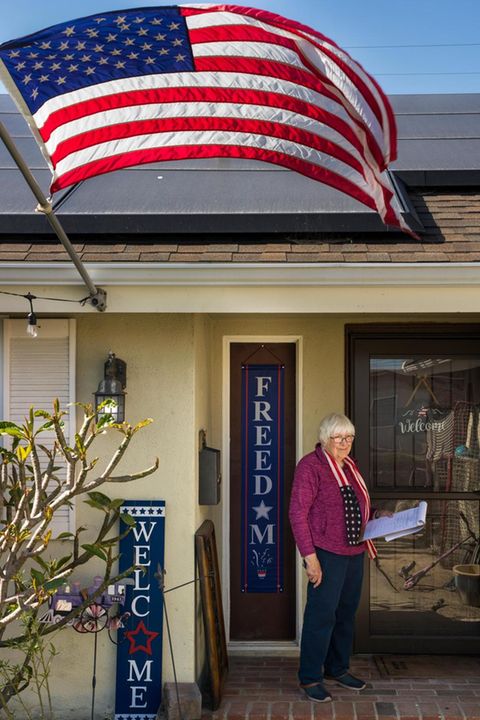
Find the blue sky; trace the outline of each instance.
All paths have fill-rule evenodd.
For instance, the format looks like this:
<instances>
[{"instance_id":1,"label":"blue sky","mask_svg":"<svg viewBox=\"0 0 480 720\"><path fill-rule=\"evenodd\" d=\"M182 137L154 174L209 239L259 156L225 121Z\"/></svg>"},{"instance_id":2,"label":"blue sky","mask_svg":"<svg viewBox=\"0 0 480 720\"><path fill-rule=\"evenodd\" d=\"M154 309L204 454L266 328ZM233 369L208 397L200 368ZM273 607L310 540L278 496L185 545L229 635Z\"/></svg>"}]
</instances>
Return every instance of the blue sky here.
<instances>
[{"instance_id":1,"label":"blue sky","mask_svg":"<svg viewBox=\"0 0 480 720\"><path fill-rule=\"evenodd\" d=\"M345 49L377 79L387 93L423 93L480 92L480 0L257 0L243 3L275 12L307 24L328 36ZM31 33L56 23L106 10L175 4L161 0L133 2L118 0L83 0L77 3L68 3L63 0L13 0L2 13L0 25L0 43ZM6 91L0 83L0 92Z\"/></svg>"}]
</instances>

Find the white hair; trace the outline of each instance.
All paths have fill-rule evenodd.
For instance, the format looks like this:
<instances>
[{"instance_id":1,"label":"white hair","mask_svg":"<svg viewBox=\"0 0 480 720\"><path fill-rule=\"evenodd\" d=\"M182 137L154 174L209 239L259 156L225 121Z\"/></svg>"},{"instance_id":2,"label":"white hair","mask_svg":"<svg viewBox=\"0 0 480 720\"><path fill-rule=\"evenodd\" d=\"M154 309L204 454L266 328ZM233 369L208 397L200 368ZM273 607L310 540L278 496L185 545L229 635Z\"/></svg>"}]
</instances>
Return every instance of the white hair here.
<instances>
[{"instance_id":1,"label":"white hair","mask_svg":"<svg viewBox=\"0 0 480 720\"><path fill-rule=\"evenodd\" d=\"M349 434L355 436L355 428L349 418L342 414L332 413L323 418L320 423L319 430L319 441L323 448L326 445L330 437L332 437L339 433Z\"/></svg>"}]
</instances>

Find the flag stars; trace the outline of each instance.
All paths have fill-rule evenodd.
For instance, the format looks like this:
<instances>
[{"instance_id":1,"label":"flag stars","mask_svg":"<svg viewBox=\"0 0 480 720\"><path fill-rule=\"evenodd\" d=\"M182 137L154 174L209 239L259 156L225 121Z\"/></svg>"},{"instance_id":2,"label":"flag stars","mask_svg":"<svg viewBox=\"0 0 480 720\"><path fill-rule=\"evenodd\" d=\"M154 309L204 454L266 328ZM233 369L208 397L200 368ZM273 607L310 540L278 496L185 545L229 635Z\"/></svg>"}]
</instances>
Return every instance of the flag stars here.
<instances>
[{"instance_id":1,"label":"flag stars","mask_svg":"<svg viewBox=\"0 0 480 720\"><path fill-rule=\"evenodd\" d=\"M125 23L126 21L126 16L118 16L114 21L114 23L120 25Z\"/></svg>"},{"instance_id":2,"label":"flag stars","mask_svg":"<svg viewBox=\"0 0 480 720\"><path fill-rule=\"evenodd\" d=\"M134 60L138 59L139 55L139 53L137 52L130 52L127 57L130 59Z\"/></svg>"},{"instance_id":3,"label":"flag stars","mask_svg":"<svg viewBox=\"0 0 480 720\"><path fill-rule=\"evenodd\" d=\"M57 58L57 54L50 54L46 56L47 61L48 60L55 60Z\"/></svg>"},{"instance_id":4,"label":"flag stars","mask_svg":"<svg viewBox=\"0 0 480 720\"><path fill-rule=\"evenodd\" d=\"M85 31L89 38L93 39L98 37L99 33L98 29L97 29L90 28Z\"/></svg>"},{"instance_id":5,"label":"flag stars","mask_svg":"<svg viewBox=\"0 0 480 720\"><path fill-rule=\"evenodd\" d=\"M39 82L41 83L48 82L49 78L49 76L48 74L44 74L39 77Z\"/></svg>"},{"instance_id":6,"label":"flag stars","mask_svg":"<svg viewBox=\"0 0 480 720\"><path fill-rule=\"evenodd\" d=\"M141 27L137 32L138 35L140 36L144 36L148 35L148 29Z\"/></svg>"},{"instance_id":7,"label":"flag stars","mask_svg":"<svg viewBox=\"0 0 480 720\"><path fill-rule=\"evenodd\" d=\"M173 31L174 30L178 30L180 29L180 25L181 24L172 22L169 26L169 29Z\"/></svg>"},{"instance_id":8,"label":"flag stars","mask_svg":"<svg viewBox=\"0 0 480 720\"><path fill-rule=\"evenodd\" d=\"M186 57L186 55L180 53L175 56L175 60L176 62L180 62L185 61Z\"/></svg>"},{"instance_id":9,"label":"flag stars","mask_svg":"<svg viewBox=\"0 0 480 720\"><path fill-rule=\"evenodd\" d=\"M76 72L78 69L78 64L73 64L73 63L69 65L67 69L70 72Z\"/></svg>"},{"instance_id":10,"label":"flag stars","mask_svg":"<svg viewBox=\"0 0 480 720\"><path fill-rule=\"evenodd\" d=\"M75 26L67 26L63 32L61 33L64 34L68 37L74 35L75 33Z\"/></svg>"},{"instance_id":11,"label":"flag stars","mask_svg":"<svg viewBox=\"0 0 480 720\"><path fill-rule=\"evenodd\" d=\"M34 88L31 94L31 96L35 101L37 98L39 93L37 88Z\"/></svg>"},{"instance_id":12,"label":"flag stars","mask_svg":"<svg viewBox=\"0 0 480 720\"><path fill-rule=\"evenodd\" d=\"M135 44L135 40L134 39L129 37L124 40L123 43L126 46L131 46Z\"/></svg>"},{"instance_id":13,"label":"flag stars","mask_svg":"<svg viewBox=\"0 0 480 720\"><path fill-rule=\"evenodd\" d=\"M182 45L183 43L183 39L177 38L172 41L172 45L175 47L178 47Z\"/></svg>"},{"instance_id":14,"label":"flag stars","mask_svg":"<svg viewBox=\"0 0 480 720\"><path fill-rule=\"evenodd\" d=\"M137 16L134 20L134 21L136 24L140 24L144 22L145 21L145 17L141 17Z\"/></svg>"},{"instance_id":15,"label":"flag stars","mask_svg":"<svg viewBox=\"0 0 480 720\"><path fill-rule=\"evenodd\" d=\"M100 18L95 18L94 21L98 23L100 23L106 21L106 18L102 17L98 17Z\"/></svg>"},{"instance_id":16,"label":"flag stars","mask_svg":"<svg viewBox=\"0 0 480 720\"><path fill-rule=\"evenodd\" d=\"M150 65L155 63L155 59L149 56L145 59L145 63L146 65Z\"/></svg>"},{"instance_id":17,"label":"flag stars","mask_svg":"<svg viewBox=\"0 0 480 720\"><path fill-rule=\"evenodd\" d=\"M94 52L103 52L105 46L97 43L93 48Z\"/></svg>"},{"instance_id":18,"label":"flag stars","mask_svg":"<svg viewBox=\"0 0 480 720\"><path fill-rule=\"evenodd\" d=\"M72 61L74 58L74 54L72 53L62 56L65 61Z\"/></svg>"},{"instance_id":19,"label":"flag stars","mask_svg":"<svg viewBox=\"0 0 480 720\"><path fill-rule=\"evenodd\" d=\"M42 68L44 63L42 62L44 61L36 61L38 62L34 63L33 68L34 70L38 70Z\"/></svg>"},{"instance_id":20,"label":"flag stars","mask_svg":"<svg viewBox=\"0 0 480 720\"><path fill-rule=\"evenodd\" d=\"M56 81L56 82L59 86L64 84L65 82L66 84L66 77L64 76L60 76Z\"/></svg>"},{"instance_id":21,"label":"flag stars","mask_svg":"<svg viewBox=\"0 0 480 720\"><path fill-rule=\"evenodd\" d=\"M166 35L161 33L158 33L154 38L155 40L160 42L165 40L166 39Z\"/></svg>"},{"instance_id":22,"label":"flag stars","mask_svg":"<svg viewBox=\"0 0 480 720\"><path fill-rule=\"evenodd\" d=\"M115 48L109 52L113 56L118 56L122 54L120 49L116 48Z\"/></svg>"},{"instance_id":23,"label":"flag stars","mask_svg":"<svg viewBox=\"0 0 480 720\"><path fill-rule=\"evenodd\" d=\"M28 75L25 75L22 81L26 86L30 81L31 83L32 78L31 74L26 74Z\"/></svg>"},{"instance_id":24,"label":"flag stars","mask_svg":"<svg viewBox=\"0 0 480 720\"><path fill-rule=\"evenodd\" d=\"M163 21L163 18L156 18L158 17L151 19L151 24L154 25L161 25Z\"/></svg>"},{"instance_id":25,"label":"flag stars","mask_svg":"<svg viewBox=\"0 0 480 720\"><path fill-rule=\"evenodd\" d=\"M152 44L150 43L143 43L142 47L141 45L142 50L143 50L147 51L152 49Z\"/></svg>"},{"instance_id":26,"label":"flag stars","mask_svg":"<svg viewBox=\"0 0 480 720\"><path fill-rule=\"evenodd\" d=\"M87 76L89 76L95 73L95 68L90 66L83 70Z\"/></svg>"},{"instance_id":27,"label":"flag stars","mask_svg":"<svg viewBox=\"0 0 480 720\"><path fill-rule=\"evenodd\" d=\"M61 63L57 63L52 63L52 66L51 64L50 68L53 72L59 70L61 67Z\"/></svg>"},{"instance_id":28,"label":"flag stars","mask_svg":"<svg viewBox=\"0 0 480 720\"><path fill-rule=\"evenodd\" d=\"M50 49L51 49L51 42L49 41L45 41L41 43L40 44L39 48L43 50Z\"/></svg>"},{"instance_id":29,"label":"flag stars","mask_svg":"<svg viewBox=\"0 0 480 720\"><path fill-rule=\"evenodd\" d=\"M98 60L98 64L100 65L104 65L108 64L108 59L106 57L102 57Z\"/></svg>"},{"instance_id":30,"label":"flag stars","mask_svg":"<svg viewBox=\"0 0 480 720\"><path fill-rule=\"evenodd\" d=\"M20 72L20 71L24 69L26 65L26 63L22 61L23 62L20 62L15 66L16 70Z\"/></svg>"},{"instance_id":31,"label":"flag stars","mask_svg":"<svg viewBox=\"0 0 480 720\"><path fill-rule=\"evenodd\" d=\"M69 45L69 41L67 40L68 41L63 41L59 44L58 48L60 51L64 51L68 49Z\"/></svg>"},{"instance_id":32,"label":"flag stars","mask_svg":"<svg viewBox=\"0 0 480 720\"><path fill-rule=\"evenodd\" d=\"M106 42L114 42L117 38L117 34L111 33L109 33L106 38Z\"/></svg>"},{"instance_id":33,"label":"flag stars","mask_svg":"<svg viewBox=\"0 0 480 720\"><path fill-rule=\"evenodd\" d=\"M169 49L167 48L162 48L157 52L161 55L165 55L169 54Z\"/></svg>"},{"instance_id":34,"label":"flag stars","mask_svg":"<svg viewBox=\"0 0 480 720\"><path fill-rule=\"evenodd\" d=\"M13 59L14 58L16 58L20 56L20 52L17 50L13 50L9 52L9 57Z\"/></svg>"},{"instance_id":35,"label":"flag stars","mask_svg":"<svg viewBox=\"0 0 480 720\"><path fill-rule=\"evenodd\" d=\"M125 61L117 61L117 63L115 63L115 67L118 69L124 69L126 64Z\"/></svg>"},{"instance_id":36,"label":"flag stars","mask_svg":"<svg viewBox=\"0 0 480 720\"><path fill-rule=\"evenodd\" d=\"M120 30L123 32L128 31L130 28L130 24L124 23L126 24L124 24L120 26Z\"/></svg>"},{"instance_id":37,"label":"flag stars","mask_svg":"<svg viewBox=\"0 0 480 720\"><path fill-rule=\"evenodd\" d=\"M83 62L90 62L91 58L91 55L85 54L79 59Z\"/></svg>"},{"instance_id":38,"label":"flag stars","mask_svg":"<svg viewBox=\"0 0 480 720\"><path fill-rule=\"evenodd\" d=\"M28 54L28 58L31 59L36 59L38 57L39 53L37 52L31 52Z\"/></svg>"},{"instance_id":39,"label":"flag stars","mask_svg":"<svg viewBox=\"0 0 480 720\"><path fill-rule=\"evenodd\" d=\"M82 41L78 41L76 45L76 49L79 51L87 49L86 48L86 43Z\"/></svg>"}]
</instances>

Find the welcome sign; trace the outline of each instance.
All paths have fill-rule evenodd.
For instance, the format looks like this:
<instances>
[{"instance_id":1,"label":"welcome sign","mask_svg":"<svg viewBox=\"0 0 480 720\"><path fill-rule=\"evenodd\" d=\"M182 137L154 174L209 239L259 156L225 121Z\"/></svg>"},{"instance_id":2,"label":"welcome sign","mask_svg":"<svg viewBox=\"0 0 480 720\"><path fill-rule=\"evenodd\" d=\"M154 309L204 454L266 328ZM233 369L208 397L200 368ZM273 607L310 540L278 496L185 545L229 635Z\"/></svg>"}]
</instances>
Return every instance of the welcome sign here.
<instances>
[{"instance_id":1,"label":"welcome sign","mask_svg":"<svg viewBox=\"0 0 480 720\"><path fill-rule=\"evenodd\" d=\"M126 501L121 508L121 513L127 513L135 519L136 524L125 537L120 540L120 550L119 571L123 571L134 565L139 566L132 574L134 584L128 587L124 610L131 613L124 639L117 647L115 720L156 720L161 700L162 678L162 652L163 598L156 575L158 567L164 568L165 501ZM121 520L121 533L129 527Z\"/></svg>"},{"instance_id":2,"label":"welcome sign","mask_svg":"<svg viewBox=\"0 0 480 720\"><path fill-rule=\"evenodd\" d=\"M242 365L242 449L241 568L241 592L274 593L283 592L283 530L284 457L284 365Z\"/></svg>"}]
</instances>

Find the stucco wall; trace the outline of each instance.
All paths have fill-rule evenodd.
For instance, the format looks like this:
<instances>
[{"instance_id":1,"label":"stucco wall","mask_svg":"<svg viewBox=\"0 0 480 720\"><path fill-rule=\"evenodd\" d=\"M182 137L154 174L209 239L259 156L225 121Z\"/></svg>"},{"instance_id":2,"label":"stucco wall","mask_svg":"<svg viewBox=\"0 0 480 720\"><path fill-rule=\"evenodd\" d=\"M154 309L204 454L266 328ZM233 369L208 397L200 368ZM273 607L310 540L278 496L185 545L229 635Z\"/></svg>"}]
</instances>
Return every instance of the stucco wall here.
<instances>
[{"instance_id":1,"label":"stucco wall","mask_svg":"<svg viewBox=\"0 0 480 720\"><path fill-rule=\"evenodd\" d=\"M150 465L157 455L160 461L159 469L151 476L131 483L101 488L110 496L132 499L164 499L166 503L166 586L172 587L194 578L194 557L193 534L197 521L197 492L196 473L197 439L195 413L193 316L189 315L154 315L144 316L93 315L79 317L77 341L77 401L91 402L93 393L103 375L103 364L110 349L127 363L126 419L132 424L148 417L154 418L154 423L136 435L120 467L121 472L131 472ZM62 654L53 663L52 688L56 706L64 717L84 719L91 700L91 684L93 653L93 636L79 635L71 629L65 629L56 636L55 643ZM194 613L194 585L167 595L177 674L179 681L193 681L195 672L194 647L195 628ZM106 632L101 632L98 637L96 708L101 718L113 710L115 679L115 646L110 643ZM76 510L77 525L87 525L98 522L95 512L79 501ZM163 681L171 680L173 676L166 637L164 633ZM87 584L102 565L93 563L75 576ZM97 450L102 458L114 449L114 435L101 440Z\"/></svg>"},{"instance_id":2,"label":"stucco wall","mask_svg":"<svg viewBox=\"0 0 480 720\"><path fill-rule=\"evenodd\" d=\"M206 428L209 446L221 448L225 460L228 452L227 419L223 415L225 369L223 363L226 337L249 341L297 338L301 363L297 369L301 382L299 400L299 430L298 457L314 447L319 420L328 411L344 409L344 325L352 322L385 321L386 316L298 315L190 315L186 314L114 315L91 314L78 316L77 355L77 401L89 402L103 374L103 364L110 349L127 362L127 419L133 423L150 416L155 422L136 436L121 468L124 472L133 471L150 464L156 455L160 460L159 470L152 476L130 484L110 488L105 491L112 496L134 499L164 499L166 503L166 550L167 588L186 582L195 578L193 534L205 517L215 522L220 561L224 572L228 571L227 519L228 475L224 476L220 506L198 506L198 431ZM66 628L54 640L61 654L54 664L52 687L55 703L64 718L83 719L91 701L93 638ZM204 669L204 638L196 584L167 595L178 680L189 682L197 680ZM115 675L115 649L104 632L99 634L96 705L101 718L113 710ZM80 501L77 506L77 525L97 522L92 511ZM172 680L172 669L165 637L163 681ZM92 565L79 579L88 582L100 567ZM102 439L102 456L114 448L113 440ZM228 588L223 575L223 588L228 620ZM396 315L396 320L406 322L408 317Z\"/></svg>"}]
</instances>

